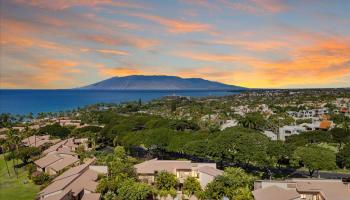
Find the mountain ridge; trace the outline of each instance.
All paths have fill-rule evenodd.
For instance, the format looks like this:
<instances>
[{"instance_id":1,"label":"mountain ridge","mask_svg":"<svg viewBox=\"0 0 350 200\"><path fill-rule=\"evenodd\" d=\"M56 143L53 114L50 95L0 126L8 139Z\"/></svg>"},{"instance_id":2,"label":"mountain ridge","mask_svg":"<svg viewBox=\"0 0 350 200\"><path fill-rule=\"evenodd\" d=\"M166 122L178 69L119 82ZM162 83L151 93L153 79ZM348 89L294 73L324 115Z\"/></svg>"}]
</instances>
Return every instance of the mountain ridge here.
<instances>
[{"instance_id":1,"label":"mountain ridge","mask_svg":"<svg viewBox=\"0 0 350 200\"><path fill-rule=\"evenodd\" d=\"M120 77L116 76L88 85L74 89L87 90L243 90L248 89L243 87L221 83L219 82L206 80L201 78L183 78L175 76L157 75L132 75Z\"/></svg>"}]
</instances>

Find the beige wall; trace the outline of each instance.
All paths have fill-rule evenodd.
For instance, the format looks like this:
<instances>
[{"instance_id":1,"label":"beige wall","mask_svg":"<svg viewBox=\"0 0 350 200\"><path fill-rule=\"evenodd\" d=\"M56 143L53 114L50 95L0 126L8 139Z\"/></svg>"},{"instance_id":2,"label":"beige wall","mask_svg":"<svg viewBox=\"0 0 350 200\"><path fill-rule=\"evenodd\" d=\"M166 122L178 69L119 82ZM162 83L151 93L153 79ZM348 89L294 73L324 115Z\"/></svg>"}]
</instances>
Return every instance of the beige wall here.
<instances>
[{"instance_id":1,"label":"beige wall","mask_svg":"<svg viewBox=\"0 0 350 200\"><path fill-rule=\"evenodd\" d=\"M205 188L207 184L213 181L215 177L212 176L205 173L199 172L199 180L200 184L203 189Z\"/></svg>"}]
</instances>

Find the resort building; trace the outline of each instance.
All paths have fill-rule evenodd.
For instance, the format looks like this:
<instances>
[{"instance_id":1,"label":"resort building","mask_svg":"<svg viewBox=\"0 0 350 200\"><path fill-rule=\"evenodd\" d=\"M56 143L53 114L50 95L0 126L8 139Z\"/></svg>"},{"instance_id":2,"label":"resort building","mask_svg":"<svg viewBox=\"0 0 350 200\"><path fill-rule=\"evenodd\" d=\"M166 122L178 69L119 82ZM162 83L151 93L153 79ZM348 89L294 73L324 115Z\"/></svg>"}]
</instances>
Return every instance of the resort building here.
<instances>
[{"instance_id":1,"label":"resort building","mask_svg":"<svg viewBox=\"0 0 350 200\"><path fill-rule=\"evenodd\" d=\"M44 172L50 175L54 175L60 173L64 168L75 165L79 164L79 159L77 156L64 153L55 152L57 153L52 153L45 156L35 161L34 162L37 167L37 171L42 172Z\"/></svg>"},{"instance_id":2,"label":"resort building","mask_svg":"<svg viewBox=\"0 0 350 200\"><path fill-rule=\"evenodd\" d=\"M254 188L253 195L255 200L350 200L350 187L349 183L342 182L342 180L338 179L293 179L289 180L279 181L263 180L259 180L254 183Z\"/></svg>"},{"instance_id":3,"label":"resort building","mask_svg":"<svg viewBox=\"0 0 350 200\"><path fill-rule=\"evenodd\" d=\"M59 119L58 118L57 123L58 123L62 126L72 126L79 127L81 124L81 120L77 120L71 119L64 117Z\"/></svg>"},{"instance_id":4,"label":"resort building","mask_svg":"<svg viewBox=\"0 0 350 200\"><path fill-rule=\"evenodd\" d=\"M33 135L35 136L31 136L22 140L22 144L25 146L30 147L40 147L46 144L54 144L60 141L60 139L57 139L51 140L49 135L41 135L43 136L37 135L39 136Z\"/></svg>"},{"instance_id":5,"label":"resort building","mask_svg":"<svg viewBox=\"0 0 350 200\"><path fill-rule=\"evenodd\" d=\"M51 146L47 149L43 151L43 154L48 154L58 152L64 152L66 153L75 151L79 146L83 146L84 148L84 150L89 150L88 145L88 138L81 138L77 139L73 138L69 138L69 139L64 140L57 143Z\"/></svg>"},{"instance_id":6,"label":"resort building","mask_svg":"<svg viewBox=\"0 0 350 200\"><path fill-rule=\"evenodd\" d=\"M200 183L203 188L217 176L222 174L224 172L217 169L215 163L192 163L191 161L169 160L163 160L153 159L136 165L134 166L138 175L138 179L145 183L152 184L155 182L155 178L157 173L164 171L175 174L181 185L187 177L196 177Z\"/></svg>"},{"instance_id":7,"label":"resort building","mask_svg":"<svg viewBox=\"0 0 350 200\"><path fill-rule=\"evenodd\" d=\"M279 129L279 139L284 141L286 137L293 135L296 135L301 133L302 132L306 131L306 128L302 126L297 125L293 126L289 126L287 125L285 126L284 126L280 128Z\"/></svg>"},{"instance_id":8,"label":"resort building","mask_svg":"<svg viewBox=\"0 0 350 200\"><path fill-rule=\"evenodd\" d=\"M79 200L98 200L102 197L99 193L95 193L98 184L97 180L99 174L107 174L108 170L107 166L94 166L95 158L86 163L69 169L54 179L51 184L38 193L38 199L43 200L66 200L70 199Z\"/></svg>"},{"instance_id":9,"label":"resort building","mask_svg":"<svg viewBox=\"0 0 350 200\"><path fill-rule=\"evenodd\" d=\"M310 131L321 130L325 131L335 127L335 124L331 121L327 120L323 120L321 121L315 121L312 123L305 123L298 125L289 126L287 125L279 128L279 139L281 140L285 140L285 138L292 135L296 135L301 133L302 132ZM263 133L272 139L266 132Z\"/></svg>"},{"instance_id":10,"label":"resort building","mask_svg":"<svg viewBox=\"0 0 350 200\"><path fill-rule=\"evenodd\" d=\"M303 110L295 111L287 111L287 115L288 114L293 117L299 119L311 118L316 117L321 117L321 116L329 113L329 112L328 108L320 108L318 109Z\"/></svg>"}]
</instances>

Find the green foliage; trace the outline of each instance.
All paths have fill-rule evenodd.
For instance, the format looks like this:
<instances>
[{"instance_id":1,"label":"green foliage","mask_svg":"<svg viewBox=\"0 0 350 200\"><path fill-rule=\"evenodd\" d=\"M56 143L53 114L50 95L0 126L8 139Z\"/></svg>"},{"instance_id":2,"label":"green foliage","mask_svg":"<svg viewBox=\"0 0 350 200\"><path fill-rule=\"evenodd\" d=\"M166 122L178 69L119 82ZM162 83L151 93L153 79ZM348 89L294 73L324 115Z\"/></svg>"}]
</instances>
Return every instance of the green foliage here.
<instances>
[{"instance_id":1,"label":"green foliage","mask_svg":"<svg viewBox=\"0 0 350 200\"><path fill-rule=\"evenodd\" d=\"M162 171L158 173L155 179L155 184L157 188L157 189L162 190L170 191L170 190L175 188L177 183L177 179L175 175L171 173L164 171Z\"/></svg>"},{"instance_id":2,"label":"green foliage","mask_svg":"<svg viewBox=\"0 0 350 200\"><path fill-rule=\"evenodd\" d=\"M308 119L298 119L296 120L296 124L310 123L312 123L312 119L310 118Z\"/></svg>"},{"instance_id":3,"label":"green foliage","mask_svg":"<svg viewBox=\"0 0 350 200\"><path fill-rule=\"evenodd\" d=\"M38 185L42 185L46 183L50 182L51 179L49 175L45 173L41 173L33 177L32 178L33 182Z\"/></svg>"},{"instance_id":4,"label":"green foliage","mask_svg":"<svg viewBox=\"0 0 350 200\"><path fill-rule=\"evenodd\" d=\"M179 120L175 120L171 121L169 125L170 127L171 128L178 131L193 130L199 130L199 126L195 123L193 121Z\"/></svg>"},{"instance_id":5,"label":"green foliage","mask_svg":"<svg viewBox=\"0 0 350 200\"><path fill-rule=\"evenodd\" d=\"M247 128L260 130L264 129L265 126L266 128L267 122L263 116L259 113L257 112L253 112L255 113L248 113L243 117L241 117L238 121L239 125L240 125L243 127Z\"/></svg>"},{"instance_id":6,"label":"green foliage","mask_svg":"<svg viewBox=\"0 0 350 200\"><path fill-rule=\"evenodd\" d=\"M61 138L65 138L70 134L70 130L68 128L64 127L57 123L55 123L51 125L47 125L43 127L41 127L38 131L38 133L42 135L46 134L50 134L49 135Z\"/></svg>"},{"instance_id":7,"label":"green foliage","mask_svg":"<svg viewBox=\"0 0 350 200\"><path fill-rule=\"evenodd\" d=\"M311 177L315 171L318 170L330 170L335 168L336 166L336 156L334 152L328 149L321 147L313 145L309 145L309 146L302 147L298 147L294 152L293 157L293 161L294 165L299 166L303 166L307 168L308 168Z\"/></svg>"},{"instance_id":8,"label":"green foliage","mask_svg":"<svg viewBox=\"0 0 350 200\"><path fill-rule=\"evenodd\" d=\"M194 177L190 177L186 178L183 184L183 193L189 196L190 198L193 194L194 195L201 191L201 186L198 180Z\"/></svg>"},{"instance_id":9,"label":"green foliage","mask_svg":"<svg viewBox=\"0 0 350 200\"><path fill-rule=\"evenodd\" d=\"M152 187L144 183L140 183L130 180L123 182L118 190L118 196L120 199L137 200L142 200L146 199L150 196L152 195L153 191Z\"/></svg>"},{"instance_id":10,"label":"green foliage","mask_svg":"<svg viewBox=\"0 0 350 200\"><path fill-rule=\"evenodd\" d=\"M289 145L294 145L295 147L307 145L306 144L320 143L324 143L331 142L332 140L332 138L329 132L323 131L310 131L308 132L304 132L300 134L296 135L292 135L286 138L286 143Z\"/></svg>"},{"instance_id":11,"label":"green foliage","mask_svg":"<svg viewBox=\"0 0 350 200\"><path fill-rule=\"evenodd\" d=\"M245 173L242 169L238 168L234 168L228 167L230 168L226 168L224 174L216 177L213 181L208 184L205 192L207 199L213 199L220 200L224 197L228 197L230 199L252 199L252 196L250 192L254 179L253 177Z\"/></svg>"},{"instance_id":12,"label":"green foliage","mask_svg":"<svg viewBox=\"0 0 350 200\"><path fill-rule=\"evenodd\" d=\"M109 172L112 177L122 176L123 177L136 177L136 173L134 167L132 166L136 163L135 162L132 158L127 157L127 156L123 147L122 147L119 146L115 148L114 154L111 160L111 161L108 162L108 166Z\"/></svg>"},{"instance_id":13,"label":"green foliage","mask_svg":"<svg viewBox=\"0 0 350 200\"><path fill-rule=\"evenodd\" d=\"M339 128L335 128L331 130L330 131L331 135L334 142L338 143L341 149L342 144L349 142L350 142L350 129Z\"/></svg>"},{"instance_id":14,"label":"green foliage","mask_svg":"<svg viewBox=\"0 0 350 200\"><path fill-rule=\"evenodd\" d=\"M337 153L336 157L337 165L341 168L350 168L350 143L346 143L348 144L344 145L342 149Z\"/></svg>"},{"instance_id":15,"label":"green foliage","mask_svg":"<svg viewBox=\"0 0 350 200\"><path fill-rule=\"evenodd\" d=\"M161 149L165 149L166 147L170 142L172 137L173 137L174 133L172 130L164 128L157 128L159 129L154 129L146 131L145 134L146 135L145 144L147 148L155 149L156 148Z\"/></svg>"},{"instance_id":16,"label":"green foliage","mask_svg":"<svg viewBox=\"0 0 350 200\"><path fill-rule=\"evenodd\" d=\"M207 153L213 157L214 159L219 161L224 159L235 162L240 163L248 164L252 163L258 165L265 164L267 159L267 152L268 138L264 135L255 131L247 129L237 128L230 128L223 131L215 138L210 141Z\"/></svg>"},{"instance_id":17,"label":"green foliage","mask_svg":"<svg viewBox=\"0 0 350 200\"><path fill-rule=\"evenodd\" d=\"M21 161L25 164L28 163L29 159L40 155L41 151L39 148L35 147L27 147L23 148L20 148L18 152L17 151L15 157L18 159L23 160Z\"/></svg>"}]
</instances>

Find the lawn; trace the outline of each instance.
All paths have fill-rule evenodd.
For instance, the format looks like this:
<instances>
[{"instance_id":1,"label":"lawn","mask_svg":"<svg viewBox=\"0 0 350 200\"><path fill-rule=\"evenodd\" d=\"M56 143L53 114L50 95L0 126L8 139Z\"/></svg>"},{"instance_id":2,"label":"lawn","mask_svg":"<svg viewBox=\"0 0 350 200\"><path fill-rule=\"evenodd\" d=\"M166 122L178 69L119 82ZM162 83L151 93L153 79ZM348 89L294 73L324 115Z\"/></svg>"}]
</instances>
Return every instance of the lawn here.
<instances>
[{"instance_id":1,"label":"lawn","mask_svg":"<svg viewBox=\"0 0 350 200\"><path fill-rule=\"evenodd\" d=\"M9 177L3 157L3 155L0 155L0 199L3 200L31 200L35 199L36 195L39 190L39 186L34 185L27 177L27 172L23 169L25 168L18 169L19 174L19 178L17 179L14 172L12 162L13 161L7 162L10 170L10 173L11 177Z\"/></svg>"}]
</instances>

